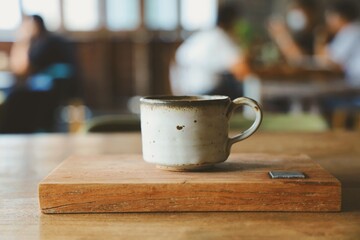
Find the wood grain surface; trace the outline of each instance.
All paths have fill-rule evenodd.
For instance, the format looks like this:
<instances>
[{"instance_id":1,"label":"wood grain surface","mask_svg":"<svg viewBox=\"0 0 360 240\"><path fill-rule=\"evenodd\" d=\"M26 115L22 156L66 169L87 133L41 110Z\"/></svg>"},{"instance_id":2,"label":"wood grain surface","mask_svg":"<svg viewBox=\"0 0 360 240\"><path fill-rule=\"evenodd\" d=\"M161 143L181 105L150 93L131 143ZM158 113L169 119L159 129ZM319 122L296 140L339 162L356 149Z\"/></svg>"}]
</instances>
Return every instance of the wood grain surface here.
<instances>
[{"instance_id":1,"label":"wood grain surface","mask_svg":"<svg viewBox=\"0 0 360 240\"><path fill-rule=\"evenodd\" d=\"M329 213L287 212L244 212L150 213L88 214L42 214L39 209L38 194L38 183L66 158L73 154L87 156L110 154L141 154L141 138L139 133L127 134L100 134L78 135L45 134L29 135L0 135L0 239L140 239L312 239L335 239L360 239L360 133L337 131L322 133L258 133L233 147L232 153L264 153L281 154L285 152L291 154L305 153L342 182L342 211Z\"/></svg>"},{"instance_id":2,"label":"wood grain surface","mask_svg":"<svg viewBox=\"0 0 360 240\"><path fill-rule=\"evenodd\" d=\"M234 154L225 163L219 164L206 171L196 172L172 172L158 169L154 166L143 161L141 155L87 156L73 156L66 160L39 184L39 197L41 209L44 213L84 213L119 212L168 212L181 211L186 212L197 211L339 211L341 207L341 189L340 182L317 164L304 155L239 154ZM307 179L271 179L267 173L272 170L293 171L300 171L305 173Z\"/></svg>"}]
</instances>

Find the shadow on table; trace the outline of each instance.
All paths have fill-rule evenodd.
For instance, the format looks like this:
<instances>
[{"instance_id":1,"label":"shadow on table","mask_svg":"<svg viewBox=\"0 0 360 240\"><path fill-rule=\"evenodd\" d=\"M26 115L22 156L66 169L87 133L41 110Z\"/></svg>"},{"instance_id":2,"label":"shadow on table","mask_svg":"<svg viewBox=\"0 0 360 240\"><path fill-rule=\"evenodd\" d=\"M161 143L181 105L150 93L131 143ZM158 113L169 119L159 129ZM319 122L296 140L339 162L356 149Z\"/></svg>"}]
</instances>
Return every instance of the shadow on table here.
<instances>
[{"instance_id":1,"label":"shadow on table","mask_svg":"<svg viewBox=\"0 0 360 240\"><path fill-rule=\"evenodd\" d=\"M342 192L342 211L346 212L359 211L360 211L360 188L351 188L343 187Z\"/></svg>"},{"instance_id":2,"label":"shadow on table","mask_svg":"<svg viewBox=\"0 0 360 240\"><path fill-rule=\"evenodd\" d=\"M269 167L274 167L274 165L259 163L253 163L235 162L227 162L219 164L218 164L212 167L207 170L204 171L209 172L232 172L248 170L261 169L269 169Z\"/></svg>"}]
</instances>

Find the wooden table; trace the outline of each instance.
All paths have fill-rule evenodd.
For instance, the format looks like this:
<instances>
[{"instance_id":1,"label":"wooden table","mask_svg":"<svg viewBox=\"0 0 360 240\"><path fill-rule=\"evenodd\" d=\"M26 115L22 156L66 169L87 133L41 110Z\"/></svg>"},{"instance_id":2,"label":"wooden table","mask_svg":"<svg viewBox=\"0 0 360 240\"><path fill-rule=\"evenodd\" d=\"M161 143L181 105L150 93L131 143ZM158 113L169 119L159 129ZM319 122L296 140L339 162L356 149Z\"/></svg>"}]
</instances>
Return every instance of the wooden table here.
<instances>
[{"instance_id":1,"label":"wooden table","mask_svg":"<svg viewBox=\"0 0 360 240\"><path fill-rule=\"evenodd\" d=\"M44 177L65 158L71 154L98 154L141 153L140 134L136 133L128 134L58 135L0 136L0 239L117 239L121 238L148 239L251 239L262 237L268 239L360 239L360 133L330 132L328 133L306 133L301 134L281 133L258 133L249 139L233 147L232 152L307 153L340 180L343 186L343 211L339 213L284 213L268 212L253 213L247 212L195 213L91 214L50 215L40 214L37 196L37 184Z\"/></svg>"},{"instance_id":2,"label":"wooden table","mask_svg":"<svg viewBox=\"0 0 360 240\"><path fill-rule=\"evenodd\" d=\"M314 79L326 81L330 81L335 80L340 78L344 78L344 74L327 68L317 67L315 63L313 63L311 59L308 63L302 66L291 66L285 63L278 62L278 64L267 66L253 66L251 71L261 78L268 79L276 79L286 81L300 81L304 79Z\"/></svg>"},{"instance_id":3,"label":"wooden table","mask_svg":"<svg viewBox=\"0 0 360 240\"><path fill-rule=\"evenodd\" d=\"M318 113L320 109L319 103L320 97L347 92L354 89L348 86L342 74L331 71L329 69L313 68L304 68L292 67L285 64L279 65L264 67L256 67L253 69L254 73L261 81L261 89L258 90L262 100L265 104L274 100L282 100L285 104L288 100L291 113L300 113L304 112L303 107L304 103L310 104L309 108L311 112Z\"/></svg>"}]
</instances>

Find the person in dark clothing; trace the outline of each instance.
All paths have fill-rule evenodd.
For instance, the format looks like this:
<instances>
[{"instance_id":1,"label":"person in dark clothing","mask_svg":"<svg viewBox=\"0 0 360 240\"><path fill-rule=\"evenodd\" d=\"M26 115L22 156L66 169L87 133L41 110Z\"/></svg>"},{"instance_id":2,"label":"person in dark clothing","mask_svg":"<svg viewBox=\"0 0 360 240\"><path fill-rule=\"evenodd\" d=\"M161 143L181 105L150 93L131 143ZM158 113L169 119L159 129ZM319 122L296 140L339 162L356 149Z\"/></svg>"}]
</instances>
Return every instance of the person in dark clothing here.
<instances>
[{"instance_id":1,"label":"person in dark clothing","mask_svg":"<svg viewBox=\"0 0 360 240\"><path fill-rule=\"evenodd\" d=\"M74 83L78 76L74 45L65 38L47 31L43 19L37 15L33 15L25 18L17 36L17 40L14 44L10 56L10 66L12 71L18 79L18 86L29 85L29 83L31 88L31 77L40 74L57 75L53 78L73 78L70 80Z\"/></svg>"},{"instance_id":2,"label":"person in dark clothing","mask_svg":"<svg viewBox=\"0 0 360 240\"><path fill-rule=\"evenodd\" d=\"M286 16L287 24L292 35L295 41L301 50L303 54L308 55L313 55L315 52L315 37L316 31L320 24L319 9L318 2L313 0L295 0L288 11Z\"/></svg>"},{"instance_id":3,"label":"person in dark clothing","mask_svg":"<svg viewBox=\"0 0 360 240\"><path fill-rule=\"evenodd\" d=\"M269 20L268 29L270 36L277 45L280 51L288 62L288 63L296 65L301 64L303 55L311 56L315 53L316 35L317 32L321 23L319 11L318 1L310 0L292 0L287 9L284 20L277 18L271 19Z\"/></svg>"},{"instance_id":4,"label":"person in dark clothing","mask_svg":"<svg viewBox=\"0 0 360 240\"><path fill-rule=\"evenodd\" d=\"M31 39L31 44L29 50L29 60L32 74L46 70L49 67L54 64L61 63L66 63L74 66L75 64L74 50L72 45L63 37L51 33L46 30L44 23L41 17L34 15L32 18L34 22L38 25L40 30L37 36Z\"/></svg>"},{"instance_id":5,"label":"person in dark clothing","mask_svg":"<svg viewBox=\"0 0 360 240\"><path fill-rule=\"evenodd\" d=\"M58 107L62 104L66 104L69 99L78 96L79 88L77 80L78 76L73 45L65 38L54 34L48 31L42 18L38 15L26 16L18 32L17 40L13 45L10 55L10 67L17 79L17 83L5 102L3 106L0 122L0 132L5 133L19 133L44 132L54 131L55 127L55 113Z\"/></svg>"}]
</instances>

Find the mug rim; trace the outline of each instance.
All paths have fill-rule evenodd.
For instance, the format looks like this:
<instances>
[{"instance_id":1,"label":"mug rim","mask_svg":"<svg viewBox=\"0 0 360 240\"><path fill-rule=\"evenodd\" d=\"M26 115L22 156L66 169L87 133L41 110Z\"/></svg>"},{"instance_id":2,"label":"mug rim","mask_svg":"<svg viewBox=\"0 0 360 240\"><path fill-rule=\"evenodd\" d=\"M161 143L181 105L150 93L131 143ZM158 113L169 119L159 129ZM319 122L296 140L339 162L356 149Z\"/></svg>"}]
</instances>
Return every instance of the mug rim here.
<instances>
[{"instance_id":1,"label":"mug rim","mask_svg":"<svg viewBox=\"0 0 360 240\"><path fill-rule=\"evenodd\" d=\"M230 97L223 95L184 95L180 96L166 95L153 95L155 96L150 96L142 97L140 100L141 103L154 104L170 104L168 105L177 104L190 104L203 103L201 104L220 102L226 102L230 101Z\"/></svg>"}]
</instances>

